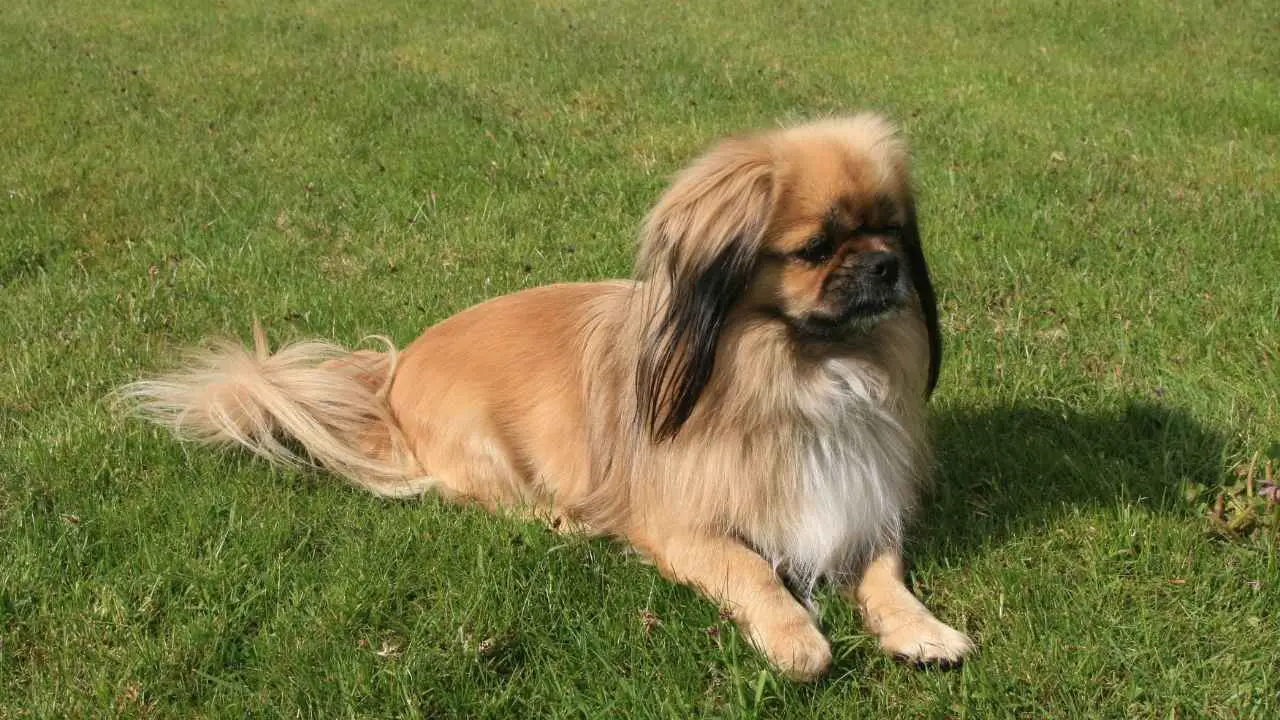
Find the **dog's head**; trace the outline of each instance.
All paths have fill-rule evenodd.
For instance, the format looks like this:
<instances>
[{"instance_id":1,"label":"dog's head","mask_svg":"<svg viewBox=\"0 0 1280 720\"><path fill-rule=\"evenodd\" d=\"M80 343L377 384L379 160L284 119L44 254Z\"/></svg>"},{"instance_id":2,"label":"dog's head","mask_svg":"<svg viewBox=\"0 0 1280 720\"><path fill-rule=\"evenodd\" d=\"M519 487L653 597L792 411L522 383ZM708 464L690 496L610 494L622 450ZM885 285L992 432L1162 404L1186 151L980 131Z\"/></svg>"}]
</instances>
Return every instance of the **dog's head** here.
<instances>
[{"instance_id":1,"label":"dog's head","mask_svg":"<svg viewBox=\"0 0 1280 720\"><path fill-rule=\"evenodd\" d=\"M868 332L884 319L907 308L917 307L928 330L930 351L927 389L933 391L941 359L936 304L917 228L906 147L888 121L868 114L832 119L724 141L680 173L646 220L637 267L639 278L662 290L651 334L642 351L636 378L640 419L657 440L673 437L691 414L713 372L718 343L729 322L738 317L769 317L788 326L797 344L839 343Z\"/></svg>"}]
</instances>

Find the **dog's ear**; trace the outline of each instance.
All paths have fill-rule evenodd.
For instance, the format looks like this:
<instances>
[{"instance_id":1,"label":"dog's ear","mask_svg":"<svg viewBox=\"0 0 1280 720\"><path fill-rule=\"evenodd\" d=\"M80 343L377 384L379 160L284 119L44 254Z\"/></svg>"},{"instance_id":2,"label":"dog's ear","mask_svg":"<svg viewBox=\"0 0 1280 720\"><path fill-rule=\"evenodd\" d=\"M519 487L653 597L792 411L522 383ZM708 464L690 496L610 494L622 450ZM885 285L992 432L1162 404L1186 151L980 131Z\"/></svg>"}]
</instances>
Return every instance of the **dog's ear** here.
<instances>
[{"instance_id":1,"label":"dog's ear","mask_svg":"<svg viewBox=\"0 0 1280 720\"><path fill-rule=\"evenodd\" d=\"M639 421L656 442L673 438L692 414L698 400L712 376L719 340L731 312L741 299L755 267L774 202L775 187L773 162L766 144L749 138L725 141L680 174L649 215L641 239L637 275L646 285L646 294L655 304L636 370L637 413Z\"/></svg>"},{"instance_id":2,"label":"dog's ear","mask_svg":"<svg viewBox=\"0 0 1280 720\"><path fill-rule=\"evenodd\" d=\"M930 355L926 398L931 395L937 383L942 361L942 341L939 326L937 303L922 245L914 202L908 202L906 218L903 234L903 248L907 256L910 269L910 274L928 332L929 349Z\"/></svg>"}]
</instances>

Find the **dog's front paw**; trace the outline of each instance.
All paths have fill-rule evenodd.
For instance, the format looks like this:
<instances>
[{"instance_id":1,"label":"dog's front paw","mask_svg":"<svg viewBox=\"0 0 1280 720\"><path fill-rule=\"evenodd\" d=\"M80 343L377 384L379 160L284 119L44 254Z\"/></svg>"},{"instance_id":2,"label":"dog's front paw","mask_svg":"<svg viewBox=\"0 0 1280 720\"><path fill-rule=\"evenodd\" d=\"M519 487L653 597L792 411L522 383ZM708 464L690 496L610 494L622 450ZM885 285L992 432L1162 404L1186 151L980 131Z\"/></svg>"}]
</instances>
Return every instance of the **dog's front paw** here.
<instances>
[{"instance_id":1,"label":"dog's front paw","mask_svg":"<svg viewBox=\"0 0 1280 720\"><path fill-rule=\"evenodd\" d=\"M951 666L959 664L976 647L967 636L927 614L919 614L909 620L895 626L892 630L880 634L880 646L887 652L907 662Z\"/></svg>"},{"instance_id":2,"label":"dog's front paw","mask_svg":"<svg viewBox=\"0 0 1280 720\"><path fill-rule=\"evenodd\" d=\"M788 622L754 627L749 634L752 644L763 653L770 662L789 679L799 682L810 682L824 675L832 663L831 645L814 624L806 616Z\"/></svg>"}]
</instances>

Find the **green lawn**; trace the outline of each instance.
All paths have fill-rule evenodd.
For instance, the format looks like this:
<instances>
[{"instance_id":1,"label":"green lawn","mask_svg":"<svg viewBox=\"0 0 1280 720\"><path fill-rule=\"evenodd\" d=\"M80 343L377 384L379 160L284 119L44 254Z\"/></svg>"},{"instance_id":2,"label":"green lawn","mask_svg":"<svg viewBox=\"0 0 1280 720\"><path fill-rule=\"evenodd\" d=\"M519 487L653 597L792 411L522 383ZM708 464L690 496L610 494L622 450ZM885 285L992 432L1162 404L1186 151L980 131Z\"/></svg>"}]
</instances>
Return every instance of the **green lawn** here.
<instances>
[{"instance_id":1,"label":"green lawn","mask_svg":"<svg viewBox=\"0 0 1280 720\"><path fill-rule=\"evenodd\" d=\"M1234 470L1280 459L1280 18L1276 2L869 1L857 12L840 3L714 2L485 3L9 0L0 16L0 717L350 716L1278 717L1280 706L1280 532ZM914 146L924 234L941 300L948 354L934 408L940 473L910 540L915 587L940 617L975 636L981 651L960 671L919 671L883 658L849 609L827 596L822 613L839 657L830 678L808 687L778 678L709 604L608 542L554 537L542 528L437 503L381 503L320 474L275 470L251 459L185 447L103 404L111 388L163 366L177 349L213 335L245 336L256 315L277 341L318 334L351 344L376 331L407 344L423 327L484 298L547 282L627 276L638 222L671 173L723 133L869 107L895 117ZM1223 490L1222 520L1207 516Z\"/></svg>"}]
</instances>

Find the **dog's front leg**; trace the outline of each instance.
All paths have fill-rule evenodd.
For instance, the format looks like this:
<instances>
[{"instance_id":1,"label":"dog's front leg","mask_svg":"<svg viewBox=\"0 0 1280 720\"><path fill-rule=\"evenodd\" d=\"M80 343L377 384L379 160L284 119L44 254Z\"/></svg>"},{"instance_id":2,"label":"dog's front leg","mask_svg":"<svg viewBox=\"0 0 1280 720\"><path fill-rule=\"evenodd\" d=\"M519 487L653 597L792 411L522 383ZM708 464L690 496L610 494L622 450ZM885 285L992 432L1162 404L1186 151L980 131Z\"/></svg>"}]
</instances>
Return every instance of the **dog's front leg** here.
<instances>
[{"instance_id":1,"label":"dog's front leg","mask_svg":"<svg viewBox=\"0 0 1280 720\"><path fill-rule=\"evenodd\" d=\"M936 619L905 585L903 561L899 550L894 549L877 555L864 571L860 579L843 589L844 596L860 606L867 628L878 637L882 649L909 662L923 663L956 664L975 647L968 637Z\"/></svg>"},{"instance_id":2,"label":"dog's front leg","mask_svg":"<svg viewBox=\"0 0 1280 720\"><path fill-rule=\"evenodd\" d=\"M811 681L824 674L832 663L830 645L804 607L793 598L765 559L741 543L730 538L688 534L666 536L656 542L644 544L663 573L679 582L697 587L727 610L753 645L789 678L800 681Z\"/></svg>"}]
</instances>

